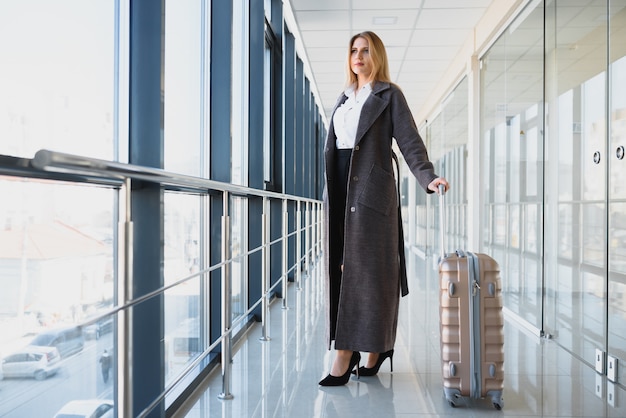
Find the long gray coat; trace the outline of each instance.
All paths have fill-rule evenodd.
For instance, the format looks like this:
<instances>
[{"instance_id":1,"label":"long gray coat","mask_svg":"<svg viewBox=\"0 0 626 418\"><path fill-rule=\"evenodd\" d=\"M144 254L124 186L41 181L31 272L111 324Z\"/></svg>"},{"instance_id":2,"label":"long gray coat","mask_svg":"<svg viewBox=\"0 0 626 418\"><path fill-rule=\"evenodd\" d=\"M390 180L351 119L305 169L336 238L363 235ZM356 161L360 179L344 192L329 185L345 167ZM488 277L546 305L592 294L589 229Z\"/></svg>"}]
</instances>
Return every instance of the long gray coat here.
<instances>
[{"instance_id":1,"label":"long gray coat","mask_svg":"<svg viewBox=\"0 0 626 418\"><path fill-rule=\"evenodd\" d=\"M401 225L399 220L397 191L392 162L392 141L394 137L410 169L422 187L428 192L427 185L437 178L404 96L396 85L377 81L362 109L350 165L345 217L345 240L343 256L343 278L339 278L330 264L330 241L334 239L329 226L329 215L336 204L332 199L336 179L334 166L336 136L331 118L325 149L325 238L324 247L326 276L327 328L327 341L330 349L331 339L335 340L335 349L382 353L393 348L395 343L402 274L399 255L405 248L399 248L399 237ZM332 113L348 98L341 94ZM341 288L330 285L341 279ZM336 315L337 321L331 321Z\"/></svg>"}]
</instances>

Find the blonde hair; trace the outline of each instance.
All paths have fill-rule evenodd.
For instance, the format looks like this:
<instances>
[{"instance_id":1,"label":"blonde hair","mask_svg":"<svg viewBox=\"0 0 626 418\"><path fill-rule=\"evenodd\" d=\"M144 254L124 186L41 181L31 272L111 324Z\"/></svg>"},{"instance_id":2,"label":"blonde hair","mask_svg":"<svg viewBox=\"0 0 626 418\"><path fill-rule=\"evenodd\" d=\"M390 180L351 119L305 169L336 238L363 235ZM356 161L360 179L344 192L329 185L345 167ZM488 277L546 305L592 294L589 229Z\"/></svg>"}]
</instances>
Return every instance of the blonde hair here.
<instances>
[{"instance_id":1,"label":"blonde hair","mask_svg":"<svg viewBox=\"0 0 626 418\"><path fill-rule=\"evenodd\" d=\"M357 76L353 72L351 68L351 53L354 42L358 38L362 38L368 41L369 47L369 55L372 62L372 79L373 83L380 81L391 83L387 54L383 42L374 32L366 31L356 34L351 38L348 47L348 56L346 62L347 87L357 82Z\"/></svg>"}]
</instances>

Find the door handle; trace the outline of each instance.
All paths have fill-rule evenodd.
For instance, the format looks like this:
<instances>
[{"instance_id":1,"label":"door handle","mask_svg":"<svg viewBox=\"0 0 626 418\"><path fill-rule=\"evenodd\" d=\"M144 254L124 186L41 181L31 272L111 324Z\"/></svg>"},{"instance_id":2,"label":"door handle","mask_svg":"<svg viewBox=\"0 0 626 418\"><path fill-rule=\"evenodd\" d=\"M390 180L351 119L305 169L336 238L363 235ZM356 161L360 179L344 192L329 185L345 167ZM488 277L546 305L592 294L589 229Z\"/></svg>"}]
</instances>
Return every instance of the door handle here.
<instances>
[{"instance_id":1,"label":"door handle","mask_svg":"<svg viewBox=\"0 0 626 418\"><path fill-rule=\"evenodd\" d=\"M594 163L599 164L601 159L601 155L599 151L596 151L593 156L593 159Z\"/></svg>"},{"instance_id":2,"label":"door handle","mask_svg":"<svg viewBox=\"0 0 626 418\"><path fill-rule=\"evenodd\" d=\"M624 146L618 146L616 150L616 156L618 160L622 160L624 157L625 152L624 151Z\"/></svg>"}]
</instances>

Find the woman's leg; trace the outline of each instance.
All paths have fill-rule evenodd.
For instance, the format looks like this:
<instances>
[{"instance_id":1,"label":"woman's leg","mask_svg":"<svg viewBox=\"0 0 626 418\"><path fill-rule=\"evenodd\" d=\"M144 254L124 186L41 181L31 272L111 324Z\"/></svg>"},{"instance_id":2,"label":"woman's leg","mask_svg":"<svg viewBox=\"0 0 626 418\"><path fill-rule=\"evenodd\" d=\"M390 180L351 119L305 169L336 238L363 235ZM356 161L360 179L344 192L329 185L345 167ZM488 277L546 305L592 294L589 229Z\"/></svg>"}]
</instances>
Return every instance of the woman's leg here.
<instances>
[{"instance_id":1,"label":"woman's leg","mask_svg":"<svg viewBox=\"0 0 626 418\"><path fill-rule=\"evenodd\" d=\"M373 368L376 364L379 358L380 354L378 353L368 353L368 356L367 361L365 367L369 368Z\"/></svg>"},{"instance_id":2,"label":"woman's leg","mask_svg":"<svg viewBox=\"0 0 626 418\"><path fill-rule=\"evenodd\" d=\"M335 193L334 197L335 205L335 209L331 216L331 227L334 226L332 239L330 243L331 249L331 269L335 272L331 279L331 295L335 296L337 300L330 300L334 305L331 311L331 329L336 330L336 323L343 270L344 225L345 221L345 207L350 161L352 150L341 149L336 151L336 172L339 180L335 186ZM350 365L353 353L351 350L336 350L336 355L331 370L330 375L337 377L344 375ZM334 332L331 337L334 339Z\"/></svg>"},{"instance_id":3,"label":"woman's leg","mask_svg":"<svg viewBox=\"0 0 626 418\"><path fill-rule=\"evenodd\" d=\"M341 376L345 373L349 366L351 358L353 351L349 350L336 350L336 356L332 366L330 374L337 377Z\"/></svg>"}]
</instances>

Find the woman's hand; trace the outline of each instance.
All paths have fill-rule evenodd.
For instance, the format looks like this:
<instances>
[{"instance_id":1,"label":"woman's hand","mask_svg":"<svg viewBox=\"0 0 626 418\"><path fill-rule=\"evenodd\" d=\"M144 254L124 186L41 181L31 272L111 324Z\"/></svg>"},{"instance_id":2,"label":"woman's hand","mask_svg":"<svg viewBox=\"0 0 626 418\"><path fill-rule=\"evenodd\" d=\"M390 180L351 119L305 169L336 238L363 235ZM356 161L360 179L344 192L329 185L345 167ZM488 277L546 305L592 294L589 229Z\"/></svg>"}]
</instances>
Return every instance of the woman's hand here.
<instances>
[{"instance_id":1,"label":"woman's hand","mask_svg":"<svg viewBox=\"0 0 626 418\"><path fill-rule=\"evenodd\" d=\"M439 193L439 186L440 184L444 186L445 188L445 192L447 192L449 188L449 184L445 178L439 177L434 180L428 185L428 189L436 193Z\"/></svg>"}]
</instances>

